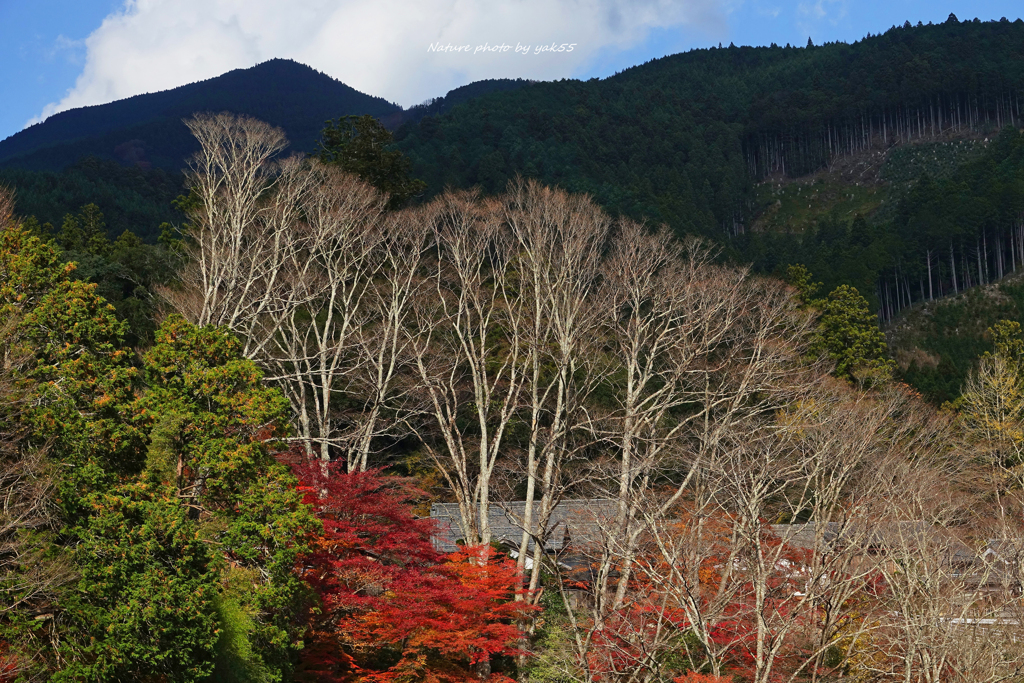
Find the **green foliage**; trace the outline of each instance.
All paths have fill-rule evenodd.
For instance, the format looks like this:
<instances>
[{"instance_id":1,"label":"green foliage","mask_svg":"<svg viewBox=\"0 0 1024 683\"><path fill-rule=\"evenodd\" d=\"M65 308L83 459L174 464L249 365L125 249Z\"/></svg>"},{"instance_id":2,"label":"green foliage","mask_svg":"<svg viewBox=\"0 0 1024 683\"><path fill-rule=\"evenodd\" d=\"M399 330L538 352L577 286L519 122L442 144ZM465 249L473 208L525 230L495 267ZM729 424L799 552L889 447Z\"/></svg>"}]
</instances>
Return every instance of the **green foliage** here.
<instances>
[{"instance_id":1,"label":"green foliage","mask_svg":"<svg viewBox=\"0 0 1024 683\"><path fill-rule=\"evenodd\" d=\"M216 577L207 571L208 553L178 499L131 480L142 468L146 442L145 426L135 407L138 373L122 344L125 325L116 318L113 308L96 294L97 285L69 279L75 266L62 263L59 249L13 224L0 231L0 317L11 334L5 337L5 357L26 359L14 373L31 397L28 409L18 416L28 433L27 445L42 448L60 476L56 483L59 534L38 537L42 545L36 561L56 566L69 561L78 577L68 585L54 587L50 605L32 607L53 613L53 620L38 622L15 610L1 626L14 642L53 641L57 652L41 652L35 664L54 669L54 680L198 680L206 675L216 628L210 601L216 591Z\"/></svg>"},{"instance_id":2,"label":"green foliage","mask_svg":"<svg viewBox=\"0 0 1024 683\"><path fill-rule=\"evenodd\" d=\"M985 331L1001 319L1024 320L1024 288L1013 278L979 291L978 283L987 283L1022 267L1020 256L1012 251L1018 218L1024 207L1024 136L1014 129L1004 129L995 139L945 142L898 147L891 151L881 173L890 182L884 210L864 218L845 219L838 213L819 215L814 225L800 233L759 233L746 238L746 253L754 259L755 268L783 273L786 264L799 260L821 277L827 290L844 283L859 288L874 310L884 304L883 317L893 321L891 350L902 366L902 377L936 403L955 400L968 371L982 353L992 348ZM814 196L817 185L804 186L804 197Z\"/></svg>"},{"instance_id":3,"label":"green foliage","mask_svg":"<svg viewBox=\"0 0 1024 683\"><path fill-rule=\"evenodd\" d=\"M183 491L200 479L202 491L194 495L211 514L230 513L238 499L264 471L283 470L269 455L268 441L274 436L283 436L287 426L288 403L278 390L262 386L262 372L255 363L244 358L240 342L227 330L211 327L198 328L177 315L171 315L157 332L156 344L145 356L147 380L150 390L144 400L145 411L154 418L171 413L179 416L179 429L174 440L174 449L182 465L182 479L176 483Z\"/></svg>"},{"instance_id":4,"label":"green foliage","mask_svg":"<svg viewBox=\"0 0 1024 683\"><path fill-rule=\"evenodd\" d=\"M173 252L166 247L147 245L132 232L125 232L112 242L108 239L104 215L94 203L82 206L78 213L65 215L60 229L54 237L50 224L41 224L33 218L25 221L23 231L43 242L52 242L60 259L74 264L75 280L96 284L95 293L113 306L119 319L128 323L122 334L124 341L131 345L143 345L151 342L155 330L156 302L154 290L172 279Z\"/></svg>"},{"instance_id":5,"label":"green foliage","mask_svg":"<svg viewBox=\"0 0 1024 683\"><path fill-rule=\"evenodd\" d=\"M870 311L867 301L852 287L842 285L834 290L823 300L816 302L820 307L821 311L810 349L812 353L826 355L836 363L835 375L853 380L858 371L871 370L891 371L893 363L887 359L885 338L877 324L877 316Z\"/></svg>"},{"instance_id":6,"label":"green foliage","mask_svg":"<svg viewBox=\"0 0 1024 683\"><path fill-rule=\"evenodd\" d=\"M45 448L46 458L55 465L57 514L55 532L35 534L40 547L32 560L68 573L68 579L0 619L0 638L17 645L30 674L57 680L118 681L194 681L252 672L246 680L281 680L300 641L300 615L305 613L305 588L292 572L303 542L317 525L295 490L294 480L273 457L274 438L284 435L288 405L277 391L263 387L261 371L242 357L239 342L223 330L195 328L176 315L168 319L147 359L146 374L151 386L144 393L132 354L123 345L125 327L92 284L70 279L75 270L56 245L12 224L0 230L0 315L4 357L19 363L11 368L28 408L11 414L28 436L24 447ZM101 234L99 212L89 209L66 222L63 238L93 252L117 251Z\"/></svg>"},{"instance_id":7,"label":"green foliage","mask_svg":"<svg viewBox=\"0 0 1024 683\"><path fill-rule=\"evenodd\" d=\"M770 239L775 233L801 235L813 235L821 223L828 220L840 220L845 223L856 215L869 216L876 214L891 200L889 190L885 185L852 181L843 173L838 174L822 172L814 176L782 182L772 179L755 185L753 232L767 232ZM741 237L740 242L745 243L751 239Z\"/></svg>"},{"instance_id":8,"label":"green foliage","mask_svg":"<svg viewBox=\"0 0 1024 683\"><path fill-rule=\"evenodd\" d=\"M73 531L76 543L73 554L81 575L77 585L60 601L64 612L60 656L66 663L52 679L56 681L99 681L148 680L203 681L212 671L212 657L218 629L214 601L217 591L216 573L209 570L210 555L186 509L170 492L155 492L138 483L90 497L91 516Z\"/></svg>"},{"instance_id":9,"label":"green foliage","mask_svg":"<svg viewBox=\"0 0 1024 683\"><path fill-rule=\"evenodd\" d=\"M58 242L66 251L90 253L99 256L109 255L110 244L106 234L106 226L103 214L95 204L90 203L83 206L77 216L70 214L65 215L62 226L57 235Z\"/></svg>"},{"instance_id":10,"label":"green foliage","mask_svg":"<svg viewBox=\"0 0 1024 683\"><path fill-rule=\"evenodd\" d=\"M560 622L545 629L535 646L535 655L529 659L524 672L524 680L530 683L572 683L579 680L585 674L575 663L573 654L575 646L572 640L572 632L567 622Z\"/></svg>"},{"instance_id":11,"label":"green foliage","mask_svg":"<svg viewBox=\"0 0 1024 683\"><path fill-rule=\"evenodd\" d=\"M881 170L881 178L897 186L915 183L923 176L927 175L936 180L943 180L952 177L962 165L977 158L988 147L981 140L963 139L945 142L923 143L898 147L890 151Z\"/></svg>"},{"instance_id":12,"label":"green foliage","mask_svg":"<svg viewBox=\"0 0 1024 683\"><path fill-rule=\"evenodd\" d=\"M1020 377L1024 377L1024 334L1020 323L1012 320L999 320L988 330L994 349L993 354L986 353L984 357L991 355L997 355L1002 357Z\"/></svg>"},{"instance_id":13,"label":"green foliage","mask_svg":"<svg viewBox=\"0 0 1024 683\"><path fill-rule=\"evenodd\" d=\"M974 288L958 296L924 304L909 311L892 332L891 348L902 367L900 376L935 404L955 401L968 374L979 358L995 350L990 330L1002 320L1024 322L1024 285L1016 277L995 285Z\"/></svg>"},{"instance_id":14,"label":"green foliage","mask_svg":"<svg viewBox=\"0 0 1024 683\"><path fill-rule=\"evenodd\" d=\"M812 305L815 300L814 296L822 284L813 282L811 273L806 267L801 264L788 266L786 274L786 282L797 289L799 299L805 305Z\"/></svg>"},{"instance_id":15,"label":"green foliage","mask_svg":"<svg viewBox=\"0 0 1024 683\"><path fill-rule=\"evenodd\" d=\"M964 438L968 453L1003 470L995 480L1012 489L1020 486L1019 476L1011 475L1015 470L1019 473L1024 447L1024 379L1020 373L1024 347L1024 340L1019 323L1002 320L987 331L994 343L995 351L982 356L977 368L972 371L955 406L960 411L958 425Z\"/></svg>"},{"instance_id":16,"label":"green foliage","mask_svg":"<svg viewBox=\"0 0 1024 683\"><path fill-rule=\"evenodd\" d=\"M213 679L219 683L266 683L281 680L280 672L268 667L254 648L252 637L258 626L258 615L246 603L245 590L239 590L239 586L259 581L259 577L253 572L240 569L229 569L226 573L224 590L215 601L220 632L215 648Z\"/></svg>"},{"instance_id":17,"label":"green foliage","mask_svg":"<svg viewBox=\"0 0 1024 683\"><path fill-rule=\"evenodd\" d=\"M69 157L62 166L75 162L59 171L34 171L12 168L0 169L0 184L15 189L16 210L20 215L36 217L41 224L61 225L66 215L74 213L87 204L95 204L105 217L108 237L112 238L129 230L151 244L157 238L159 225L164 222L180 223L182 216L172 207L172 200L181 193L184 185L182 175L158 169L149 170L138 167L127 167L114 161L87 157L76 160Z\"/></svg>"},{"instance_id":18,"label":"green foliage","mask_svg":"<svg viewBox=\"0 0 1024 683\"><path fill-rule=\"evenodd\" d=\"M61 263L57 248L13 225L0 231L0 317L16 327L8 341L10 353L28 353L31 359L18 375L34 387L33 409L24 416L37 444L47 443L51 458L71 467L63 481L62 503L74 507L84 491L113 484L114 477L138 472L142 465L141 455L146 439L143 427L132 408L138 375L128 351L121 347L126 326L115 317L113 308L96 294L96 285L68 279L75 267Z\"/></svg>"},{"instance_id":19,"label":"green foliage","mask_svg":"<svg viewBox=\"0 0 1024 683\"><path fill-rule=\"evenodd\" d=\"M248 570L258 579L241 583L232 598L239 609L254 616L244 641L251 643L252 667L286 670L292 650L301 645L295 619L307 599L306 589L292 571L305 539L318 526L295 488L294 478L273 458L274 440L285 435L289 405L279 391L262 385L262 371L251 361L244 359L240 342L226 329L210 327L199 328L172 314L157 331L156 344L145 356L149 392L141 401L145 415L160 426L158 448L151 451L151 460L165 476L173 471L176 491L198 512L204 537L217 544L231 571Z\"/></svg>"},{"instance_id":20,"label":"green foliage","mask_svg":"<svg viewBox=\"0 0 1024 683\"><path fill-rule=\"evenodd\" d=\"M98 285L97 292L113 305L120 319L127 322L126 341L133 346L151 343L155 331L156 287L168 283L173 277L172 270L173 254L166 247L148 245L133 233L126 231L112 242L107 237L103 214L95 204L87 204L76 214L67 214L55 240L64 250L63 258L76 264L76 277Z\"/></svg>"},{"instance_id":21,"label":"green foliage","mask_svg":"<svg viewBox=\"0 0 1024 683\"><path fill-rule=\"evenodd\" d=\"M183 417L170 409L166 409L154 418L150 431L150 443L147 451L145 468L146 480L155 485L165 485L176 480L177 474L176 470L178 458L175 442L180 431Z\"/></svg>"},{"instance_id":22,"label":"green foliage","mask_svg":"<svg viewBox=\"0 0 1024 683\"><path fill-rule=\"evenodd\" d=\"M367 182L389 197L388 204L390 208L399 208L424 190L426 184L409 176L409 160L399 151L392 149L392 134L376 119L368 115L343 117L326 123L319 146L318 156L322 162L335 165Z\"/></svg>"}]
</instances>

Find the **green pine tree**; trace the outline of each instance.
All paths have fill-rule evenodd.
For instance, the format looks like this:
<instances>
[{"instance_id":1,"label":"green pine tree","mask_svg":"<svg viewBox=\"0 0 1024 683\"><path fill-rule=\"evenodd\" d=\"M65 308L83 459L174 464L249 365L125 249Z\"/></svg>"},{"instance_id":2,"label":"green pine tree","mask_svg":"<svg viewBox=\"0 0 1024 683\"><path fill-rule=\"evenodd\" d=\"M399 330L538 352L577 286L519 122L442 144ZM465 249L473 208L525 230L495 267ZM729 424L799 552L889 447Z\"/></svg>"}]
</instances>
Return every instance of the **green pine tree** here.
<instances>
[{"instance_id":1,"label":"green pine tree","mask_svg":"<svg viewBox=\"0 0 1024 683\"><path fill-rule=\"evenodd\" d=\"M836 364L835 375L852 380L863 371L875 371L890 372L894 367L894 362L887 358L887 347L884 336L877 324L877 316L871 312L868 303L853 286L841 285L832 291L825 299L815 302L821 311L817 327L813 336L810 349L813 354L827 356Z\"/></svg>"},{"instance_id":2,"label":"green pine tree","mask_svg":"<svg viewBox=\"0 0 1024 683\"><path fill-rule=\"evenodd\" d=\"M370 115L356 116L340 117L337 122L328 121L322 133L318 158L324 163L336 165L342 169L357 176L389 196L388 207L394 209L399 208L424 190L426 185L423 181L411 178L409 174L410 162L401 152L390 148L393 141L392 134L376 119Z\"/></svg>"}]
</instances>

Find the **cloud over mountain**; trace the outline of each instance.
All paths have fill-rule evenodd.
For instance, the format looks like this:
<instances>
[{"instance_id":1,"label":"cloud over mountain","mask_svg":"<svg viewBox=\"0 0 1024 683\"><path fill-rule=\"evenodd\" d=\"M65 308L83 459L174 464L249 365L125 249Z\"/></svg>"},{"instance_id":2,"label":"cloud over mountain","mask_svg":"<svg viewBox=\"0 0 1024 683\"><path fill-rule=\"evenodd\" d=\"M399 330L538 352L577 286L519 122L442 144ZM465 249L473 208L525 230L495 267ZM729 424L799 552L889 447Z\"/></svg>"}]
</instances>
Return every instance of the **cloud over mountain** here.
<instances>
[{"instance_id":1,"label":"cloud over mountain","mask_svg":"<svg viewBox=\"0 0 1024 683\"><path fill-rule=\"evenodd\" d=\"M637 46L655 29L679 28L718 31L725 25L726 0L416 0L378 0L374 2L347 0L172 0L128 0L120 10L109 16L87 39L84 71L63 99L48 105L37 120L69 108L97 104L211 77L275 57L291 58L306 63L356 88L409 106L476 79L510 77L553 79L578 75L598 56ZM470 46L462 51L430 51L431 45ZM484 44L511 46L500 52L476 50ZM564 51L537 52L538 46L567 46ZM515 52L516 46L529 46L529 52Z\"/></svg>"}]
</instances>

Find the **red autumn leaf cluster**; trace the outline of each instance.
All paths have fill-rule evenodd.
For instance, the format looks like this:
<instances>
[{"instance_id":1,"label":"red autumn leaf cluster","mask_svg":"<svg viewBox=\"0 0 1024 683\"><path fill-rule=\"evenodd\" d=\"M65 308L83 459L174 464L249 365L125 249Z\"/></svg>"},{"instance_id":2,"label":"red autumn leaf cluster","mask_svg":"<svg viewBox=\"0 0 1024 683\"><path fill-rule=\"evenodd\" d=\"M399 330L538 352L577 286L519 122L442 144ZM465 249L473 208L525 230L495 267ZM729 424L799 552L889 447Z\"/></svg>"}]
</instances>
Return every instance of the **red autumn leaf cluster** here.
<instances>
[{"instance_id":1,"label":"red autumn leaf cluster","mask_svg":"<svg viewBox=\"0 0 1024 683\"><path fill-rule=\"evenodd\" d=\"M319 594L319 605L311 619L310 637L305 649L300 673L309 680L385 682L411 680L444 683L461 683L477 679L474 669L497 655L514 654L521 635L514 622L521 616L522 603L512 601L519 582L514 563L486 548L470 548L446 557L435 551L431 542L432 521L415 516L412 505L425 496L407 480L382 475L379 471L344 473L333 465L307 464L294 467L306 500L323 524L323 534L314 540L314 550L300 561L300 576ZM490 680L510 680L496 674Z\"/></svg>"},{"instance_id":2,"label":"red autumn leaf cluster","mask_svg":"<svg viewBox=\"0 0 1024 683\"><path fill-rule=\"evenodd\" d=\"M733 679L730 677L715 676L708 674L703 674L695 672L690 672L685 675L673 678L673 683L732 683Z\"/></svg>"},{"instance_id":3,"label":"red autumn leaf cluster","mask_svg":"<svg viewBox=\"0 0 1024 683\"><path fill-rule=\"evenodd\" d=\"M746 556L739 556L728 580L729 601L716 611L708 635L723 656L720 662L727 677L721 678L692 672L675 679L679 683L698 683L753 679L757 654L758 626L762 626L769 643L784 637L786 644L775 658L770 681L786 681L803 666L807 672L808 643L802 642L816 614L802 603L802 591L805 579L802 568L810 564L809 551L782 543L778 536L766 531L761 541L762 548L778 549L777 563L768 569L769 575L762 578L762 600L758 608L755 587ZM643 544L635 560L627 598L619 608L605 616L600 626L592 635L585 667L598 680L614 680L630 672L639 670L666 648L677 647L672 641L692 629L687 613L680 603L678 589L665 591L665 578L673 575L656 546ZM726 544L731 536L731 519L724 516L706 521L706 544L697 556L700 591L688 594L699 603L702 614L711 609L709 602L720 588L726 563L731 561ZM693 665L701 665L699 647Z\"/></svg>"}]
</instances>

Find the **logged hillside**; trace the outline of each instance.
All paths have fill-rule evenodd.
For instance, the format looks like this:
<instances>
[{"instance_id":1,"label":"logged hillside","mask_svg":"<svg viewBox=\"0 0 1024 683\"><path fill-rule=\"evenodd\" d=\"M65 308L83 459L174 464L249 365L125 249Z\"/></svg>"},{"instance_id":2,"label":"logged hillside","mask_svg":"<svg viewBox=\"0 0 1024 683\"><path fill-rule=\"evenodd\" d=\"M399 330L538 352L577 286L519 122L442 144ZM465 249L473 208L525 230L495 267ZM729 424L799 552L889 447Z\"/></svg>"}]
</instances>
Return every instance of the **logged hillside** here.
<instances>
[{"instance_id":1,"label":"logged hillside","mask_svg":"<svg viewBox=\"0 0 1024 683\"><path fill-rule=\"evenodd\" d=\"M161 92L141 95L107 104L71 110L57 114L0 142L0 166L34 170L59 170L86 156L116 160L126 165L161 168L178 172L184 160L196 150L195 141L180 120L198 111L226 111L253 116L285 129L295 150L313 151L325 120L352 114L368 114L380 118L403 110L383 99L361 93L333 78L291 60L274 59L248 69L238 69L215 78Z\"/></svg>"},{"instance_id":2,"label":"logged hillside","mask_svg":"<svg viewBox=\"0 0 1024 683\"><path fill-rule=\"evenodd\" d=\"M853 44L697 50L649 62L603 81L542 83L473 100L441 117L429 118L399 131L400 146L411 158L414 171L434 192L446 186L478 185L497 192L518 172L578 192L589 192L610 211L669 224L677 233L701 234L723 242L732 258L753 263L761 271L780 272L797 258L817 263L814 273L829 287L849 282L890 315L920 297L929 255L936 260L936 245L923 245L915 217L878 209L898 202L924 173L948 174L971 156L954 145L981 145L1007 125L1022 123L1019 96L1024 90L1024 21L962 22L952 17L942 25L896 27ZM958 267L984 235L965 226L963 247L953 244ZM825 210L796 211L809 192L833 195ZM793 198L793 209L780 220L768 220L780 199ZM902 149L928 144L935 163ZM1000 269L993 253L990 270Z\"/></svg>"},{"instance_id":3,"label":"logged hillside","mask_svg":"<svg viewBox=\"0 0 1024 683\"><path fill-rule=\"evenodd\" d=\"M1024 321L1024 304L1019 277L1024 267L1024 134L1009 126L993 137L926 142L861 156L856 164L827 169L802 179L758 184L758 200L763 208L757 220L757 231L745 238L756 270L780 272L790 263L803 263L827 291L841 284L854 284L872 301L886 329L893 357L898 361L904 378L936 403L955 399L978 356L993 347L986 331L999 320Z\"/></svg>"},{"instance_id":4,"label":"logged hillside","mask_svg":"<svg viewBox=\"0 0 1024 683\"><path fill-rule=\"evenodd\" d=\"M473 100L441 117L427 119L400 132L401 148L412 158L414 170L436 191L447 185L479 185L496 192L517 172L590 193L612 210L670 223L676 230L718 236L740 234L751 218L754 182L773 174L791 177L811 173L835 157L868 148L1002 126L1020 120L1019 95L1024 88L1024 22L958 22L954 17L938 26L899 27L851 45L840 43L804 48L782 47L697 50L649 62L604 80L542 83Z\"/></svg>"}]
</instances>

